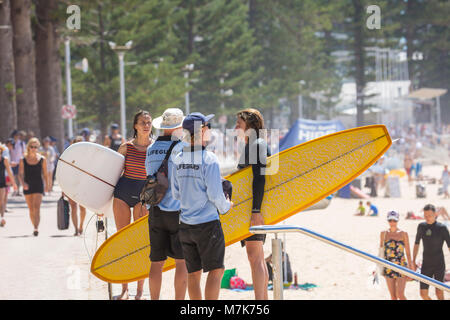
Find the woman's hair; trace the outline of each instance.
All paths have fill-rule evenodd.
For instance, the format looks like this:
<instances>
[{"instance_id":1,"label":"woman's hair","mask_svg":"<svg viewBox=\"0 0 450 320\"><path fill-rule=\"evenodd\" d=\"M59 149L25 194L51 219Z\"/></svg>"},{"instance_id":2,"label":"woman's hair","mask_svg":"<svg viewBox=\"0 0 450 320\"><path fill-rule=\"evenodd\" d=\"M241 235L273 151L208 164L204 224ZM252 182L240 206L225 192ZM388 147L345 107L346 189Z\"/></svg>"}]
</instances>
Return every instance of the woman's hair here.
<instances>
[{"instance_id":1,"label":"woman's hair","mask_svg":"<svg viewBox=\"0 0 450 320\"><path fill-rule=\"evenodd\" d=\"M135 129L135 125L138 123L139 117L148 115L152 120L152 118L148 111L141 110L134 115L133 125L134 135L133 133L133 138L136 138L137 136L137 130ZM149 134L152 135L152 133Z\"/></svg>"},{"instance_id":2,"label":"woman's hair","mask_svg":"<svg viewBox=\"0 0 450 320\"><path fill-rule=\"evenodd\" d=\"M37 143L40 147L41 145L41 144L38 138L34 137L33 137L29 139L27 143L26 148L25 156L29 154L30 149L31 145Z\"/></svg>"},{"instance_id":3,"label":"woman's hair","mask_svg":"<svg viewBox=\"0 0 450 320\"><path fill-rule=\"evenodd\" d=\"M246 129L254 129L257 133L258 131L259 130L264 129L264 120L262 114L257 110L253 108L248 108L238 112L236 115L244 121L246 125Z\"/></svg>"}]
</instances>

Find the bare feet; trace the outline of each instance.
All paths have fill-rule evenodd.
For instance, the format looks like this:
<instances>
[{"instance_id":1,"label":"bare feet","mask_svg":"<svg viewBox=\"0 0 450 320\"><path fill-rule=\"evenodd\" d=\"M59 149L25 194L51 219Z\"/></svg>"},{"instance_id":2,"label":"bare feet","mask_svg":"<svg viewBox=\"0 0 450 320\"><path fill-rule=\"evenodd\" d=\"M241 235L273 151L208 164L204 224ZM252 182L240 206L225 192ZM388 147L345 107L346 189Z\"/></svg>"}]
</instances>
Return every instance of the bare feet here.
<instances>
[{"instance_id":1,"label":"bare feet","mask_svg":"<svg viewBox=\"0 0 450 320\"><path fill-rule=\"evenodd\" d=\"M122 291L121 295L116 298L116 300L128 300L129 298L128 290L124 290L126 291Z\"/></svg>"},{"instance_id":2,"label":"bare feet","mask_svg":"<svg viewBox=\"0 0 450 320\"><path fill-rule=\"evenodd\" d=\"M145 300L147 299L143 298L143 292L141 291L142 292L137 292L136 297L135 295L135 300Z\"/></svg>"}]
</instances>

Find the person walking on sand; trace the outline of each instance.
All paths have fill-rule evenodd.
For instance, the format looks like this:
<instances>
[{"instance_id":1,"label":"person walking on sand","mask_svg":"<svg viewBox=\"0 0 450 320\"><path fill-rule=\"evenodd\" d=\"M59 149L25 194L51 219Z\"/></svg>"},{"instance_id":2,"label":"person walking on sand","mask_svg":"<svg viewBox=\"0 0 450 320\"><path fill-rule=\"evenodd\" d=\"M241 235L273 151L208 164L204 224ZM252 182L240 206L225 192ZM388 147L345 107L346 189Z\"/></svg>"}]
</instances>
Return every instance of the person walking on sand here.
<instances>
[{"instance_id":1,"label":"person walking on sand","mask_svg":"<svg viewBox=\"0 0 450 320\"><path fill-rule=\"evenodd\" d=\"M188 132L189 146L184 147L180 153L173 158L171 186L173 197L180 201L181 211L180 215L179 236L182 247L188 274L188 292L191 300L202 300L202 291L200 285L202 271L208 273L203 297L208 300L217 300L219 296L221 281L224 271L225 239L219 218L219 214L226 214L232 207L232 202L225 197L222 185L217 155L204 149L210 138L210 121L215 115L206 116L196 112L188 115L184 120L182 126Z\"/></svg>"},{"instance_id":2,"label":"person walking on sand","mask_svg":"<svg viewBox=\"0 0 450 320\"><path fill-rule=\"evenodd\" d=\"M23 186L25 198L29 209L30 218L34 228L33 236L38 236L38 228L40 221L40 208L44 191L48 193L47 174L47 162L45 157L38 153L41 144L37 138L32 138L28 141L24 158L20 160L19 169L19 178Z\"/></svg>"},{"instance_id":3,"label":"person walking on sand","mask_svg":"<svg viewBox=\"0 0 450 320\"><path fill-rule=\"evenodd\" d=\"M135 221L148 214L147 209L139 201L140 192L144 186L147 177L145 163L147 148L152 142L151 134L152 126L152 118L148 112L141 110L135 114L133 122L133 128L134 130L133 139L121 145L118 150L118 153L122 154L125 158L123 173L118 182L114 190L113 209L117 232L131 223L131 216ZM143 288L145 280L139 280L135 300L142 300ZM129 298L128 291L128 283L122 284L122 292L118 299L120 300Z\"/></svg>"},{"instance_id":4,"label":"person walking on sand","mask_svg":"<svg viewBox=\"0 0 450 320\"><path fill-rule=\"evenodd\" d=\"M395 264L405 267L413 268L413 264L411 258L408 232L402 231L398 228L399 213L395 211L391 211L387 213L387 218L389 225L389 229L380 233L380 246L383 250L385 259ZM383 276L385 277L389 292L392 300L406 300L405 293L404 295L407 278L401 274L389 268L383 268Z\"/></svg>"},{"instance_id":5,"label":"person walking on sand","mask_svg":"<svg viewBox=\"0 0 450 320\"><path fill-rule=\"evenodd\" d=\"M172 178L171 171L173 165L172 156L169 154L168 163L168 174L169 186L163 198L159 204L149 209L149 234L151 242L149 282L150 294L152 300L159 300L162 280L162 271L165 262L169 256L174 259L176 268L174 281L175 297L176 300L184 300L186 292L187 282L187 271L181 245L178 234L179 232L180 210L180 201L173 198L170 186L170 182ZM170 108L164 111L163 115L153 120L153 125L156 129L163 130L163 135L158 137L154 143L147 148L146 165L147 176L151 176L156 174L165 158L169 153L175 155L179 153L183 146L179 138L182 134L182 123L184 119L183 110L176 108Z\"/></svg>"},{"instance_id":6,"label":"person walking on sand","mask_svg":"<svg viewBox=\"0 0 450 320\"><path fill-rule=\"evenodd\" d=\"M445 165L441 177L441 181L443 185L443 188L444 198L447 199L450 197L448 189L448 187L450 183L450 172L448 171L448 167L449 166Z\"/></svg>"},{"instance_id":7,"label":"person walking on sand","mask_svg":"<svg viewBox=\"0 0 450 320\"><path fill-rule=\"evenodd\" d=\"M0 144L0 227L5 226L6 222L4 218L4 214L6 209L6 192L7 188L5 171L8 173L9 177L14 177L9 162L8 157L3 156L3 155L7 148L6 145ZM16 192L17 186L13 178L12 180L13 187Z\"/></svg>"},{"instance_id":8,"label":"person walking on sand","mask_svg":"<svg viewBox=\"0 0 450 320\"><path fill-rule=\"evenodd\" d=\"M418 269L415 263L421 240L423 244L423 258L421 270L421 273L429 277L437 280L443 282L445 275L445 262L443 250L443 245L445 241L450 251L450 237L448 229L445 225L436 221L436 210L435 206L431 204L427 204L423 209L424 213L425 222L420 223L418 226L413 253L414 270ZM429 285L420 281L420 294L423 300L431 300L428 294ZM444 291L436 288L436 295L439 300L444 300Z\"/></svg>"},{"instance_id":9,"label":"person walking on sand","mask_svg":"<svg viewBox=\"0 0 450 320\"><path fill-rule=\"evenodd\" d=\"M261 212L261 207L264 195L265 181L265 173L267 157L271 155L266 142L261 135L264 128L264 120L262 115L258 110L251 108L238 111L237 116L235 129L240 137L245 141L244 148L241 153L239 161L238 168L242 169L250 165L252 166L253 179L252 184L252 190L253 196L250 226L260 225L264 225L264 218ZM241 241L242 247L246 247L247 256L250 264L254 289L255 300L268 300L268 285L269 275L264 256L263 245L266 238L266 234L255 234Z\"/></svg>"}]
</instances>

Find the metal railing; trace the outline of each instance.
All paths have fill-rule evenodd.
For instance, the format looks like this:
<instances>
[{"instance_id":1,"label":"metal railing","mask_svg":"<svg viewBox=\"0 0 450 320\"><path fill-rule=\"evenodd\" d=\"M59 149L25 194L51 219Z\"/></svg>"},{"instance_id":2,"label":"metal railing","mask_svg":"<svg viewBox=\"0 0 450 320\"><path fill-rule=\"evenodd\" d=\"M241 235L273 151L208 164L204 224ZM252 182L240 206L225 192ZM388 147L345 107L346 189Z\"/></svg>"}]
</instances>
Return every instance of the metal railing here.
<instances>
[{"instance_id":1,"label":"metal railing","mask_svg":"<svg viewBox=\"0 0 450 320\"><path fill-rule=\"evenodd\" d=\"M272 239L272 254L274 267L273 268L273 281L274 299L279 300L283 300L283 284L281 254L282 250L281 245L281 240L277 238L277 233L300 233L321 241L358 256L395 271L411 278L435 287L438 289L445 291L450 292L450 286L422 274L420 274L409 269L398 265L391 262L368 253L357 249L345 244L302 227L291 225L276 226L270 225L265 225L261 226L254 226L250 228L250 232L257 234L275 233L275 239Z\"/></svg>"}]
</instances>

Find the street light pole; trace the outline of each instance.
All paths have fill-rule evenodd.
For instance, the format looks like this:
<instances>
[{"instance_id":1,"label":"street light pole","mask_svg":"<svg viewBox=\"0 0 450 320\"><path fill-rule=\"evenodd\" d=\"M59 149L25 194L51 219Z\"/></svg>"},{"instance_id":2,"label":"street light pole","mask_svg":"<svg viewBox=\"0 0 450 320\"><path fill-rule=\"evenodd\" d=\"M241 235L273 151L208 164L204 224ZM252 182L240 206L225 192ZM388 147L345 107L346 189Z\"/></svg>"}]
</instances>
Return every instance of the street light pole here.
<instances>
[{"instance_id":1,"label":"street light pole","mask_svg":"<svg viewBox=\"0 0 450 320\"><path fill-rule=\"evenodd\" d=\"M110 48L117 53L119 61L119 66L120 88L120 118L122 138L123 136L126 140L126 112L125 91L124 68L124 56L125 52L131 49L132 45L132 41L128 41L124 46L118 46L113 42L109 42Z\"/></svg>"},{"instance_id":2,"label":"street light pole","mask_svg":"<svg viewBox=\"0 0 450 320\"><path fill-rule=\"evenodd\" d=\"M122 138L123 136L126 140L126 114L125 93L124 72L124 51L121 51L117 52L119 60L119 64L120 86L120 119L122 134Z\"/></svg>"},{"instance_id":3,"label":"street light pole","mask_svg":"<svg viewBox=\"0 0 450 320\"><path fill-rule=\"evenodd\" d=\"M72 107L71 75L70 62L71 64L70 49L70 39L66 37L65 42L65 60L66 84L67 104ZM69 118L68 121L68 138L71 139L73 138L73 122L71 118Z\"/></svg>"},{"instance_id":4,"label":"street light pole","mask_svg":"<svg viewBox=\"0 0 450 320\"><path fill-rule=\"evenodd\" d=\"M185 85L187 89L185 95L185 113L187 116L190 112L190 108L189 91L189 72L191 72L194 68L194 64L189 64L184 67L184 78L186 79L186 83Z\"/></svg>"}]
</instances>

